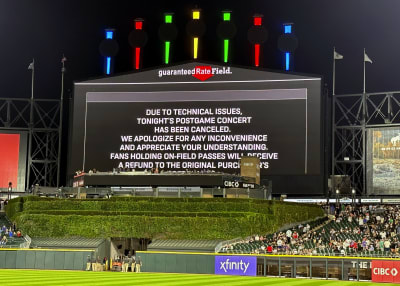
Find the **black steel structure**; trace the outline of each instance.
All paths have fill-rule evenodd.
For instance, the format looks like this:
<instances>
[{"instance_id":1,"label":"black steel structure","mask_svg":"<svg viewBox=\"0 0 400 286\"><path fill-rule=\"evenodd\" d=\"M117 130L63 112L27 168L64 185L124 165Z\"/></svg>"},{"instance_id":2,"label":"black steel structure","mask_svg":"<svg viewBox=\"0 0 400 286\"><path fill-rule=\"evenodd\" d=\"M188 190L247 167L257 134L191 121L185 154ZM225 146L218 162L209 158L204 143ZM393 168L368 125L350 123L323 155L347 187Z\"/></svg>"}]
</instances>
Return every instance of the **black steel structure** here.
<instances>
[{"instance_id":1,"label":"black steel structure","mask_svg":"<svg viewBox=\"0 0 400 286\"><path fill-rule=\"evenodd\" d=\"M370 128L400 126L400 91L392 92L368 93L357 94L334 95L332 99L332 181L332 186L335 187L335 175L347 176L350 178L351 188L356 190L357 195L367 195L367 130Z\"/></svg>"},{"instance_id":2,"label":"black steel structure","mask_svg":"<svg viewBox=\"0 0 400 286\"><path fill-rule=\"evenodd\" d=\"M9 132L27 132L29 136L27 158L28 163L26 173L26 188L37 184L41 186L59 186L60 182L61 137L62 133L61 129L63 112L63 86L65 67L62 61L61 80L62 89L61 94L61 99L40 99L34 98L34 67L32 62L29 68L32 73L32 89L30 98L0 98L0 131Z\"/></svg>"}]
</instances>

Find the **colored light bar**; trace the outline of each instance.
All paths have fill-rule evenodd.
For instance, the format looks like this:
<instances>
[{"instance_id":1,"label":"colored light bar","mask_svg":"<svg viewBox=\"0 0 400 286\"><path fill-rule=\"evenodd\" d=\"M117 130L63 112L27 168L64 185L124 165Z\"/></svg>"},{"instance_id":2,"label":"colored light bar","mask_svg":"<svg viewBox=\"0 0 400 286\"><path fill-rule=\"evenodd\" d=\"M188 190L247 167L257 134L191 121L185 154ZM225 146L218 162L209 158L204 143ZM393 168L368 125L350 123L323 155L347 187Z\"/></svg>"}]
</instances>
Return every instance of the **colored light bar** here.
<instances>
[{"instance_id":1,"label":"colored light bar","mask_svg":"<svg viewBox=\"0 0 400 286\"><path fill-rule=\"evenodd\" d=\"M165 41L165 53L164 62L165 64L169 64L170 50L170 41ZM165 23L167 24L171 24L173 19L172 16L172 14L165 14Z\"/></svg>"},{"instance_id":2,"label":"colored light bar","mask_svg":"<svg viewBox=\"0 0 400 286\"><path fill-rule=\"evenodd\" d=\"M194 10L192 13L192 15L194 20L199 20L200 18L200 11L198 10Z\"/></svg>"},{"instance_id":3,"label":"colored light bar","mask_svg":"<svg viewBox=\"0 0 400 286\"><path fill-rule=\"evenodd\" d=\"M138 30L142 30L143 26L143 21L135 21L135 29Z\"/></svg>"},{"instance_id":4,"label":"colored light bar","mask_svg":"<svg viewBox=\"0 0 400 286\"><path fill-rule=\"evenodd\" d=\"M285 54L285 70L288 71L290 70L290 54L291 53L287 52Z\"/></svg>"},{"instance_id":5,"label":"colored light bar","mask_svg":"<svg viewBox=\"0 0 400 286\"><path fill-rule=\"evenodd\" d=\"M137 71L140 67L140 55L141 49L140 47L136 47L135 50L135 68Z\"/></svg>"},{"instance_id":6,"label":"colored light bar","mask_svg":"<svg viewBox=\"0 0 400 286\"><path fill-rule=\"evenodd\" d=\"M223 20L226 21L230 21L231 15L231 13L229 12L223 12Z\"/></svg>"},{"instance_id":7,"label":"colored light bar","mask_svg":"<svg viewBox=\"0 0 400 286\"><path fill-rule=\"evenodd\" d=\"M291 70L291 53L289 52L285 52L284 55L284 67L285 71L287 71ZM292 34L292 28L293 24L291 23L285 23L284 25L283 23L284 30L284 34Z\"/></svg>"},{"instance_id":8,"label":"colored light bar","mask_svg":"<svg viewBox=\"0 0 400 286\"><path fill-rule=\"evenodd\" d=\"M257 26L261 26L262 24L262 17L256 16L254 18L254 25Z\"/></svg>"},{"instance_id":9,"label":"colored light bar","mask_svg":"<svg viewBox=\"0 0 400 286\"><path fill-rule=\"evenodd\" d=\"M113 39L113 31L107 31L106 29L106 39Z\"/></svg>"},{"instance_id":10,"label":"colored light bar","mask_svg":"<svg viewBox=\"0 0 400 286\"><path fill-rule=\"evenodd\" d=\"M229 41L230 40L226 39L224 41L224 62L226 63L228 62L229 48Z\"/></svg>"},{"instance_id":11,"label":"colored light bar","mask_svg":"<svg viewBox=\"0 0 400 286\"><path fill-rule=\"evenodd\" d=\"M110 75L111 73L111 68L112 58L110 57L105 57L105 71L106 75ZM114 31L112 30L107 30L109 29L105 30L105 35L106 39L113 39L114 33Z\"/></svg>"},{"instance_id":12,"label":"colored light bar","mask_svg":"<svg viewBox=\"0 0 400 286\"><path fill-rule=\"evenodd\" d=\"M196 59L197 59L198 55L198 37L194 37L193 40L193 58Z\"/></svg>"},{"instance_id":13,"label":"colored light bar","mask_svg":"<svg viewBox=\"0 0 400 286\"><path fill-rule=\"evenodd\" d=\"M111 57L106 57L106 74L109 75L110 75L111 71Z\"/></svg>"},{"instance_id":14,"label":"colored light bar","mask_svg":"<svg viewBox=\"0 0 400 286\"><path fill-rule=\"evenodd\" d=\"M254 60L255 59L254 63L256 67L259 67L260 51L260 44L255 44L254 47L255 48L254 53L255 51L254 56L255 56Z\"/></svg>"},{"instance_id":15,"label":"colored light bar","mask_svg":"<svg viewBox=\"0 0 400 286\"><path fill-rule=\"evenodd\" d=\"M229 39L224 39L224 59L223 59L225 63L227 63L229 58ZM223 11L222 13L223 17L223 21L228 22L231 20L231 12L229 11Z\"/></svg>"},{"instance_id":16,"label":"colored light bar","mask_svg":"<svg viewBox=\"0 0 400 286\"><path fill-rule=\"evenodd\" d=\"M165 17L165 23L172 23L172 15L170 14L166 14Z\"/></svg>"},{"instance_id":17,"label":"colored light bar","mask_svg":"<svg viewBox=\"0 0 400 286\"><path fill-rule=\"evenodd\" d=\"M292 25L290 24L284 24L284 33L287 34L291 34L292 32Z\"/></svg>"},{"instance_id":18,"label":"colored light bar","mask_svg":"<svg viewBox=\"0 0 400 286\"><path fill-rule=\"evenodd\" d=\"M169 64L169 60L170 48L170 43L169 41L165 41L165 64Z\"/></svg>"}]
</instances>

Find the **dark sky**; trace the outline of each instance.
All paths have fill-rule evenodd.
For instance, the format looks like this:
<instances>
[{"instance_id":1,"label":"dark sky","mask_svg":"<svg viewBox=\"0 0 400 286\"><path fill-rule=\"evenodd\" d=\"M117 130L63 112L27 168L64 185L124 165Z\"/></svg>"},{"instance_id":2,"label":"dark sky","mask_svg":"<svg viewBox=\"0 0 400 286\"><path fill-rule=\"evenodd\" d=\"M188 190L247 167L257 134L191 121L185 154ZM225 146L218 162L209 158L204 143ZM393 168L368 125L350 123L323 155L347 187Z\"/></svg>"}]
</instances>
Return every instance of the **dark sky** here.
<instances>
[{"instance_id":1,"label":"dark sky","mask_svg":"<svg viewBox=\"0 0 400 286\"><path fill-rule=\"evenodd\" d=\"M173 44L172 62L186 61L190 59L190 52L185 27L191 16L191 10L196 5L203 10L201 15L207 26L207 33L201 40L202 53L199 59L221 62L221 41L216 35L216 27L221 19L221 10L230 9L233 13L232 19L236 24L238 31L234 42L232 64L246 66L251 65L250 46L247 40L247 31L251 24L252 15L256 13L263 14L269 37L265 45L263 67L274 69L281 69L281 55L277 48L277 40L282 31L282 22L293 22L295 32L299 40L299 46L295 54L295 72L322 74L331 89L332 65L332 49L335 45L338 52L344 55L344 59L337 64L337 93L356 93L362 91L362 59L364 46L374 63L367 66L367 92L400 90L400 82L397 71L400 64L400 0L310 0L216 1L148 1L48 0L0 0L0 59L0 75L1 97L30 97L30 73L27 68L32 58L36 61L36 96L42 98L58 98L60 93L60 60L64 52L68 60L67 88L71 88L72 81L100 76L102 72L102 63L98 48L99 44L104 37L104 28L109 27L117 29L117 39L121 48L116 60L116 73L130 71L130 49L127 38L134 18L141 17L145 19L145 28L148 32L149 40L145 48L144 69L162 65L162 46L158 36L158 27L163 22L163 12L171 11L175 13L175 19L179 32L177 42Z\"/></svg>"}]
</instances>

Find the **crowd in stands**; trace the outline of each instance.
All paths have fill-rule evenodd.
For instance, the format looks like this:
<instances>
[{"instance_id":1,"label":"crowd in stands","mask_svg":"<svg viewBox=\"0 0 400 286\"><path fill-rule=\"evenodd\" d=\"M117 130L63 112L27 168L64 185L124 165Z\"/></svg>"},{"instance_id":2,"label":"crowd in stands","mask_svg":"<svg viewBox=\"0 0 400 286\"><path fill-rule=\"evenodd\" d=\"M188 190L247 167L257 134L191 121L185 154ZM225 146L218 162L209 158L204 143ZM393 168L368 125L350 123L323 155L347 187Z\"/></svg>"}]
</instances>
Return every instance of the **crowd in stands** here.
<instances>
[{"instance_id":1,"label":"crowd in stands","mask_svg":"<svg viewBox=\"0 0 400 286\"><path fill-rule=\"evenodd\" d=\"M19 244L19 243L23 241L18 238L23 238L21 231L17 229L16 225L11 223L4 215L0 215L0 247L4 247L7 245L11 245L15 243Z\"/></svg>"},{"instance_id":2,"label":"crowd in stands","mask_svg":"<svg viewBox=\"0 0 400 286\"><path fill-rule=\"evenodd\" d=\"M396 205L365 205L357 206L347 205L343 205L335 210L335 214L328 217L304 224L300 224L292 228L287 229L268 235L256 235L246 240L240 241L226 246L222 248L222 252L235 253L306 255L355 256L400 257L400 206Z\"/></svg>"}]
</instances>

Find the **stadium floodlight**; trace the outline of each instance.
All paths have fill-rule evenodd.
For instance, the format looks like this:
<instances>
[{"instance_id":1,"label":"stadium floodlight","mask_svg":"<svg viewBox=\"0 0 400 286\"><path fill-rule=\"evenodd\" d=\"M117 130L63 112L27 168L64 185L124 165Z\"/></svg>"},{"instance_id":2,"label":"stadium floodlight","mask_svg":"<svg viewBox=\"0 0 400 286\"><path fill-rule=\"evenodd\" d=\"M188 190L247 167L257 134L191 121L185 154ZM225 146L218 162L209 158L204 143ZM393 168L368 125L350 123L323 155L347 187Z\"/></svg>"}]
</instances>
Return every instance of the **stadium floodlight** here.
<instances>
[{"instance_id":1,"label":"stadium floodlight","mask_svg":"<svg viewBox=\"0 0 400 286\"><path fill-rule=\"evenodd\" d=\"M340 193L339 189L336 189L336 194L339 194Z\"/></svg>"},{"instance_id":2,"label":"stadium floodlight","mask_svg":"<svg viewBox=\"0 0 400 286\"><path fill-rule=\"evenodd\" d=\"M352 192L353 195L356 194L356 191L353 187Z\"/></svg>"}]
</instances>

